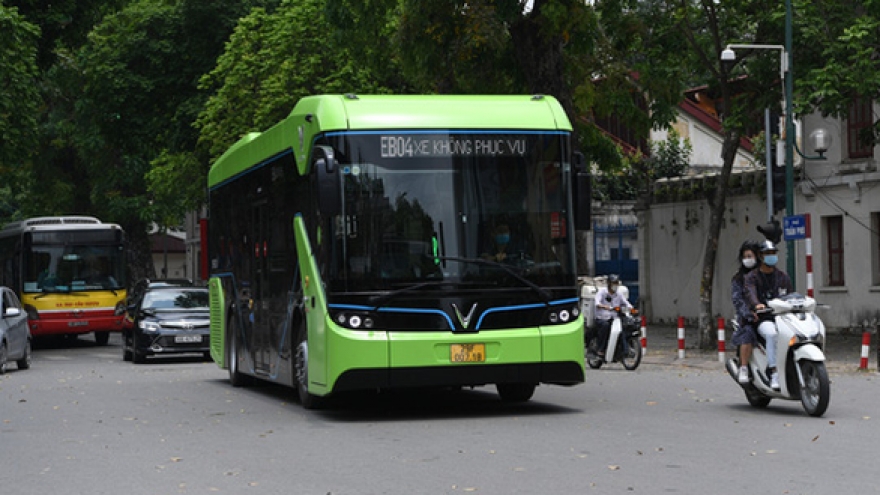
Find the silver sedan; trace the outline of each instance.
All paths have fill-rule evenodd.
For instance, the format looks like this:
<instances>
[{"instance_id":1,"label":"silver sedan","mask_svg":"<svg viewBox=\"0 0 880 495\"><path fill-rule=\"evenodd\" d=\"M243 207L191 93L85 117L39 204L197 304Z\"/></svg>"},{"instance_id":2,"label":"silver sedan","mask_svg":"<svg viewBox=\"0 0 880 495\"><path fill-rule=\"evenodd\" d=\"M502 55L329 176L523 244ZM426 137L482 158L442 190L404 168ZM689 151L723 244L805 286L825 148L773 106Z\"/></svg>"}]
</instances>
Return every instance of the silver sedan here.
<instances>
[{"instance_id":1,"label":"silver sedan","mask_svg":"<svg viewBox=\"0 0 880 495\"><path fill-rule=\"evenodd\" d=\"M7 287L0 287L0 374L5 374L9 361L15 361L19 370L28 369L31 363L31 337L27 321L27 316L16 294Z\"/></svg>"}]
</instances>

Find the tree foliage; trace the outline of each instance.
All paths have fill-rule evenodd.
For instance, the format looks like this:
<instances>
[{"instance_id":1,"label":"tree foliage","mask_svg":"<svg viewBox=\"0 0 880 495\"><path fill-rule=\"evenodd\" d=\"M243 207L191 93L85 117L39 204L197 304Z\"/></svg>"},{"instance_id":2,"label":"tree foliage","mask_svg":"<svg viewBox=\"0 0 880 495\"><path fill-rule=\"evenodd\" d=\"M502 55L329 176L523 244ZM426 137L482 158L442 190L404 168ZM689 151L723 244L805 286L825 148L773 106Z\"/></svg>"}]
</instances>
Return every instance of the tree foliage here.
<instances>
[{"instance_id":1,"label":"tree foliage","mask_svg":"<svg viewBox=\"0 0 880 495\"><path fill-rule=\"evenodd\" d=\"M795 39L793 68L798 76L796 90L800 96L798 109L801 113L817 110L824 114L846 117L849 107L856 98L863 97L876 101L880 99L880 2L873 0L792 0L794 9ZM880 134L880 118L875 117L871 140L876 143Z\"/></svg>"},{"instance_id":2,"label":"tree foliage","mask_svg":"<svg viewBox=\"0 0 880 495\"><path fill-rule=\"evenodd\" d=\"M219 58L215 67L201 79L201 88L212 95L198 119L200 151L212 159L216 158L243 135L249 132L264 130L286 117L300 97L321 93L380 93L388 91L376 80L369 68L356 63L347 50L335 44L330 25L324 17L322 0L283 1L275 13L257 8L240 21L231 37L226 50Z\"/></svg>"},{"instance_id":3,"label":"tree foliage","mask_svg":"<svg viewBox=\"0 0 880 495\"><path fill-rule=\"evenodd\" d=\"M0 5L0 73L0 84L4 90L0 94L0 173L8 173L15 168L24 164L31 153L37 137L37 115L39 95L37 89L36 43L39 38L39 29L24 19L15 8L10 8Z\"/></svg>"}]
</instances>

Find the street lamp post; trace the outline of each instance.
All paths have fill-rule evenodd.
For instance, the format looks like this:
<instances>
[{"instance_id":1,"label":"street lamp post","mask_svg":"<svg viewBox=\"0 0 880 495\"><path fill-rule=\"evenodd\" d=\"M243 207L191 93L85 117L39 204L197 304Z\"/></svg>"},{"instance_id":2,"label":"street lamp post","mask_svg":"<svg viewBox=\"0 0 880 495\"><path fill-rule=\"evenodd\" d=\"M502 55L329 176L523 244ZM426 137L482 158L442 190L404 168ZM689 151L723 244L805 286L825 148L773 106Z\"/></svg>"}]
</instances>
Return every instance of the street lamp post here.
<instances>
[{"instance_id":1,"label":"street lamp post","mask_svg":"<svg viewBox=\"0 0 880 495\"><path fill-rule=\"evenodd\" d=\"M790 69L792 62L792 39L793 35L792 20L792 0L785 0L785 42L784 54L786 58L785 85L785 158L786 174L786 216L794 216L793 171L794 129L792 115L793 79ZM787 240L786 246L787 272L791 280L792 287L796 287L795 257L793 240Z\"/></svg>"},{"instance_id":2,"label":"street lamp post","mask_svg":"<svg viewBox=\"0 0 880 495\"><path fill-rule=\"evenodd\" d=\"M768 49L780 51L780 80L783 84L782 88L783 100L782 107L784 112L788 108L787 103L789 100L786 96L785 84L788 65L787 52L783 45L756 44L728 44L721 54L721 58L722 62L731 62L737 59L734 49ZM769 111L767 109L765 117L765 127L766 151L767 155L766 164L767 200L768 222L772 222L774 211L772 188L772 175L770 150L771 150L770 142Z\"/></svg>"}]
</instances>

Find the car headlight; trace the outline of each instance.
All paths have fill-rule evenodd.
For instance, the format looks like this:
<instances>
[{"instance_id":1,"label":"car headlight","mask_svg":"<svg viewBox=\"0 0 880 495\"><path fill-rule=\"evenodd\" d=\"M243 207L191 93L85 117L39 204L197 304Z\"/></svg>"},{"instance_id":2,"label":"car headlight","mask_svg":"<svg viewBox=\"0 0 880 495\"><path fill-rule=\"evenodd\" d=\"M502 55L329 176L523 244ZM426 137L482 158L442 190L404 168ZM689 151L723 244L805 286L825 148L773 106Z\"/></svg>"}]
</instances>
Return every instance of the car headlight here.
<instances>
[{"instance_id":1,"label":"car headlight","mask_svg":"<svg viewBox=\"0 0 880 495\"><path fill-rule=\"evenodd\" d=\"M139 327L142 331L147 332L155 332L160 331L161 327L158 323L149 321L139 321Z\"/></svg>"}]
</instances>

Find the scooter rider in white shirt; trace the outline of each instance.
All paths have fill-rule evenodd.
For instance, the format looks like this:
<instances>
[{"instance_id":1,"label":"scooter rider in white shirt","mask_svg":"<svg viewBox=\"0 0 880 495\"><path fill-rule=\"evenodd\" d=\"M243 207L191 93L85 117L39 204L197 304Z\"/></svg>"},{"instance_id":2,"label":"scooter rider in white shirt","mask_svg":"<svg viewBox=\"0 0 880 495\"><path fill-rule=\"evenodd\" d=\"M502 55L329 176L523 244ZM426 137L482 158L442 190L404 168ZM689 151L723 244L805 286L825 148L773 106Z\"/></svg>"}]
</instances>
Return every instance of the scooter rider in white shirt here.
<instances>
[{"instance_id":1,"label":"scooter rider in white shirt","mask_svg":"<svg viewBox=\"0 0 880 495\"><path fill-rule=\"evenodd\" d=\"M595 296L595 324L598 336L598 341L597 352L600 357L604 357L604 352L607 347L612 321L616 314L614 308L618 307L632 309L631 305L622 291L618 291L620 281L618 275L613 274L608 276L607 281L607 287L603 287L599 289Z\"/></svg>"}]
</instances>

